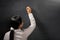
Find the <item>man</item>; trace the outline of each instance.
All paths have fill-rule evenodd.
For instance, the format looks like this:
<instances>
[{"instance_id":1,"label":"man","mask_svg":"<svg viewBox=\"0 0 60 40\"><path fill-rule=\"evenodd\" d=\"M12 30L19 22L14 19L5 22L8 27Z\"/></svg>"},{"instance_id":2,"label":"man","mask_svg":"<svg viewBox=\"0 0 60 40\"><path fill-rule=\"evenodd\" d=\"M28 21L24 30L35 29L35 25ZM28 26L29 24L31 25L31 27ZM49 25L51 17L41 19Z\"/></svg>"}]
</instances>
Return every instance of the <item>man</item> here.
<instances>
[{"instance_id":1,"label":"man","mask_svg":"<svg viewBox=\"0 0 60 40\"><path fill-rule=\"evenodd\" d=\"M7 32L4 37L4 40L27 40L28 36L32 33L36 26L36 23L32 13L32 9L30 8L30 6L28 6L26 8L27 13L30 20L31 25L27 28L26 29L23 29L23 24L25 23L23 21L22 18L18 16L14 16L11 18L11 26L12 26L11 31ZM23 29L23 30L22 30Z\"/></svg>"}]
</instances>

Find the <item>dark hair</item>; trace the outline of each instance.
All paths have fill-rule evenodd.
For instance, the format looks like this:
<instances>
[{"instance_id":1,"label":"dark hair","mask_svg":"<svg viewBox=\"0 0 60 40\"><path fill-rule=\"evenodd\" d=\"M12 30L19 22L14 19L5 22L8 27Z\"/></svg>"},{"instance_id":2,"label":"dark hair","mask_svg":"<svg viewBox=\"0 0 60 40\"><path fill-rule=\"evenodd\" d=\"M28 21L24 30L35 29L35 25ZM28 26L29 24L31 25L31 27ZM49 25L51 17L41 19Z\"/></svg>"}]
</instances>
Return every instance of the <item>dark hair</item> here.
<instances>
[{"instance_id":1,"label":"dark hair","mask_svg":"<svg viewBox=\"0 0 60 40\"><path fill-rule=\"evenodd\" d=\"M18 27L21 23L22 25L22 18L19 16L13 16L12 15L11 20L10 26L14 28L14 29L18 29Z\"/></svg>"},{"instance_id":2,"label":"dark hair","mask_svg":"<svg viewBox=\"0 0 60 40\"><path fill-rule=\"evenodd\" d=\"M10 35L9 38L10 36L9 40L14 40L14 30L11 30L10 33Z\"/></svg>"},{"instance_id":3,"label":"dark hair","mask_svg":"<svg viewBox=\"0 0 60 40\"><path fill-rule=\"evenodd\" d=\"M13 16L9 19L11 20L10 25L12 27L15 29L18 29L18 27L21 23L22 25L22 18L19 16ZM10 39L8 40L14 40L14 30L11 30L10 33Z\"/></svg>"}]
</instances>

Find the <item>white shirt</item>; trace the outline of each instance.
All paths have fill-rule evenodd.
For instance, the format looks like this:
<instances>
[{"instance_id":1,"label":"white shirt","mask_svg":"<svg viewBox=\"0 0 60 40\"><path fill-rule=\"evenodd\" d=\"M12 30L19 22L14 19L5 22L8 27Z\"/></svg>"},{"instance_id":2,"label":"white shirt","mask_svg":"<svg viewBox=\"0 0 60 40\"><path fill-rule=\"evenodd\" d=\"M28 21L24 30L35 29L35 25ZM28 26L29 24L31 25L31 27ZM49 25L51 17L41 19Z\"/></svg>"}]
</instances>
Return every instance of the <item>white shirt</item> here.
<instances>
[{"instance_id":1,"label":"white shirt","mask_svg":"<svg viewBox=\"0 0 60 40\"><path fill-rule=\"evenodd\" d=\"M29 17L31 25L27 28L23 30L25 31L23 31L20 29L14 30L15 34L14 32L14 40L27 40L28 36L32 33L36 26L36 23L32 13L31 13L28 15ZM6 33L4 37L4 40L9 40L10 31Z\"/></svg>"}]
</instances>

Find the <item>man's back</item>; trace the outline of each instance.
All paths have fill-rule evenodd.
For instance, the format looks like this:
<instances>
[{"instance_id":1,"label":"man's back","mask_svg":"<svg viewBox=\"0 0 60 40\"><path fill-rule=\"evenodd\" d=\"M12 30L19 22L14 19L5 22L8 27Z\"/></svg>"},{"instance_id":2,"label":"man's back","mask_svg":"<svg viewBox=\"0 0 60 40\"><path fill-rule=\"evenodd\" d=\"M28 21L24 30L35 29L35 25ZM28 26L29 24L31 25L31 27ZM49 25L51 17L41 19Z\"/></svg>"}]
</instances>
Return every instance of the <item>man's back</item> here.
<instances>
[{"instance_id":1,"label":"man's back","mask_svg":"<svg viewBox=\"0 0 60 40\"><path fill-rule=\"evenodd\" d=\"M29 27L23 30L19 29L14 30L14 40L27 40L28 36L32 33L36 26L36 23L32 13L28 14L31 24ZM10 35L10 31L6 33L4 39L5 40L9 40Z\"/></svg>"}]
</instances>

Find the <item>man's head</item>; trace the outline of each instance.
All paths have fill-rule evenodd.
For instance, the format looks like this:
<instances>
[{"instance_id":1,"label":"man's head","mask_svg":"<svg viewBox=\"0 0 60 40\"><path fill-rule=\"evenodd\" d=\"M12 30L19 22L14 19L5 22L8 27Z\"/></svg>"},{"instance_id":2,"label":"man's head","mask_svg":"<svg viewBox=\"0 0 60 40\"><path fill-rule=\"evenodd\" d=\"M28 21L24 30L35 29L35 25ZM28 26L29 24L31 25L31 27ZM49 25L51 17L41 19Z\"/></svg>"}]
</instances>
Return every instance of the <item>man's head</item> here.
<instances>
[{"instance_id":1,"label":"man's head","mask_svg":"<svg viewBox=\"0 0 60 40\"><path fill-rule=\"evenodd\" d=\"M13 27L15 29L19 29L20 27L20 30L23 26L23 21L21 17L19 16L15 16L11 17L11 24L10 22L11 27Z\"/></svg>"}]
</instances>

